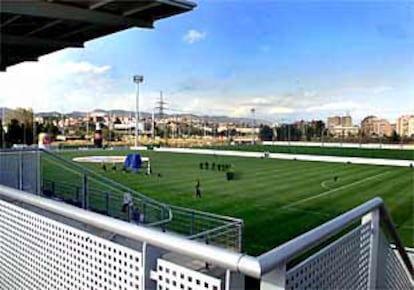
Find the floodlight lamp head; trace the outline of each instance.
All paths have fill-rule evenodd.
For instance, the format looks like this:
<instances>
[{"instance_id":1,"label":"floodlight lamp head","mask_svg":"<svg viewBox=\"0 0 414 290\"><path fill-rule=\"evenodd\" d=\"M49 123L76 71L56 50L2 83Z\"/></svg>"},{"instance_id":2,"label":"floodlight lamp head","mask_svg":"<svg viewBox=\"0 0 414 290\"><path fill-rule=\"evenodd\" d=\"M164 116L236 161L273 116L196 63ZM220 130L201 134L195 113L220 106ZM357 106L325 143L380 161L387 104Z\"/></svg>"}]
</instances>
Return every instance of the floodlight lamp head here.
<instances>
[{"instance_id":1,"label":"floodlight lamp head","mask_svg":"<svg viewBox=\"0 0 414 290\"><path fill-rule=\"evenodd\" d=\"M143 82L144 77L141 75L134 75L133 77L133 81L136 83L140 83Z\"/></svg>"}]
</instances>

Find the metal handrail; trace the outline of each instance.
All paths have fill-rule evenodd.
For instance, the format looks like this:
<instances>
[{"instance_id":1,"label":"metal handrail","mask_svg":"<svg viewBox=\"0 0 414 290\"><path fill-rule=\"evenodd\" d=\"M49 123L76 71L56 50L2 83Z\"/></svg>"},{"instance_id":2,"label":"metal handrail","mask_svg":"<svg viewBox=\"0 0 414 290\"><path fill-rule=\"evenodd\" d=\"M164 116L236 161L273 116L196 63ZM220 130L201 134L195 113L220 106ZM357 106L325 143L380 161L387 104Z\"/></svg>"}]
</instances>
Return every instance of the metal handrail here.
<instances>
[{"instance_id":1,"label":"metal handrail","mask_svg":"<svg viewBox=\"0 0 414 290\"><path fill-rule=\"evenodd\" d=\"M125 190L126 192L130 192L142 200L144 200L158 206L169 213L164 219L151 223L147 224L147 226L160 226L165 225L172 221L173 217L173 214L169 206L163 203L156 201L156 200L146 196L141 193L113 180L106 177L98 174L85 166L75 163L70 163L70 165L80 170L84 173L107 186L114 188ZM43 149L39 149L40 151L45 153L49 156L67 164L69 162L67 159L47 151Z\"/></svg>"},{"instance_id":2,"label":"metal handrail","mask_svg":"<svg viewBox=\"0 0 414 290\"><path fill-rule=\"evenodd\" d=\"M186 208L174 205L169 205L169 207L173 210L178 210L181 212L179 213L184 213L189 215L194 214L202 215L205 217L211 218L211 220L221 219L222 220L227 220L228 222L237 223L243 224L243 220L238 218L230 217L232 216L218 215L213 213L200 211L198 210Z\"/></svg>"},{"instance_id":3,"label":"metal handrail","mask_svg":"<svg viewBox=\"0 0 414 290\"><path fill-rule=\"evenodd\" d=\"M281 263L286 262L296 257L306 251L325 241L356 221L369 212L379 207L383 203L382 199L377 197L333 219L299 236L265 253L259 256L258 258L260 262L261 268L264 272L268 272L273 269Z\"/></svg>"},{"instance_id":4,"label":"metal handrail","mask_svg":"<svg viewBox=\"0 0 414 290\"><path fill-rule=\"evenodd\" d=\"M159 206L164 210L168 212L164 219L154 222L146 224L146 226L167 226L174 218L174 214L196 214L204 219L214 221L219 220L226 223L225 225L229 226L238 225L243 226L243 220L227 216L224 216L215 214L181 207L167 204L160 202L126 186L104 176L98 174L84 165L72 162L63 157L43 149L39 149L40 151L45 153L49 156L66 164L70 163L70 165L85 173L89 176L106 185L113 188L120 189L130 192L142 200L152 203L154 205ZM198 233L202 235L208 232L216 232L220 230L222 226L221 226ZM26 151L31 151L32 149Z\"/></svg>"},{"instance_id":5,"label":"metal handrail","mask_svg":"<svg viewBox=\"0 0 414 290\"><path fill-rule=\"evenodd\" d=\"M95 178L103 180L106 183L108 183L120 188L126 191L132 192L136 195L141 198L159 205L162 207L168 207L167 205L157 201L141 193L113 180L106 177L98 174L92 170L85 166L78 163L70 162L70 166L71 165L78 168L80 170ZM54 158L66 163L69 163L69 161L65 158L47 151L43 149L39 149L40 151L45 153L53 158Z\"/></svg>"},{"instance_id":6,"label":"metal handrail","mask_svg":"<svg viewBox=\"0 0 414 290\"><path fill-rule=\"evenodd\" d=\"M388 211L384 204L381 204L380 209L381 222L386 226L391 236L395 243L395 246L407 269L413 279L414 279L414 270L413 265L408 255L396 230L395 225L392 220L391 216Z\"/></svg>"},{"instance_id":7,"label":"metal handrail","mask_svg":"<svg viewBox=\"0 0 414 290\"><path fill-rule=\"evenodd\" d=\"M382 198L376 197L337 217L300 236L277 247L259 256L258 258L261 270L263 273L267 273L282 263L285 263L320 244L336 234L366 214L376 209L379 209L382 220L384 224L394 240L397 249L407 269L413 278L414 275L413 266L404 248L389 214L385 207Z\"/></svg>"},{"instance_id":8,"label":"metal handrail","mask_svg":"<svg viewBox=\"0 0 414 290\"><path fill-rule=\"evenodd\" d=\"M296 238L257 257L237 253L211 245L204 244L175 235L170 235L153 229L131 224L123 221L91 212L66 204L47 199L4 186L0 185L0 195L35 206L71 219L139 241L146 242L152 245L171 251L215 264L215 265L259 279L265 274L269 272L282 263L285 263L302 253L320 244L371 211L378 209L385 225L395 242L400 255L409 273L413 276L413 268L394 226L381 198L375 198Z\"/></svg>"},{"instance_id":9,"label":"metal handrail","mask_svg":"<svg viewBox=\"0 0 414 290\"><path fill-rule=\"evenodd\" d=\"M201 237L205 237L211 235L211 234L224 229L229 228L234 226L234 224L225 224L221 226L208 230L192 235L188 236L189 239L196 239Z\"/></svg>"},{"instance_id":10,"label":"metal handrail","mask_svg":"<svg viewBox=\"0 0 414 290\"><path fill-rule=\"evenodd\" d=\"M48 199L38 196L26 193L22 191L1 185L0 186L0 195L10 199L25 203L88 225L104 230L138 241L144 242L157 247L180 254L189 256L218 265L224 268L245 273L254 277L257 270L249 271L259 265L255 258L207 244L201 243L176 235L167 234L157 230L137 225L75 207L71 205ZM240 264L242 264L242 269L238 269Z\"/></svg>"}]
</instances>

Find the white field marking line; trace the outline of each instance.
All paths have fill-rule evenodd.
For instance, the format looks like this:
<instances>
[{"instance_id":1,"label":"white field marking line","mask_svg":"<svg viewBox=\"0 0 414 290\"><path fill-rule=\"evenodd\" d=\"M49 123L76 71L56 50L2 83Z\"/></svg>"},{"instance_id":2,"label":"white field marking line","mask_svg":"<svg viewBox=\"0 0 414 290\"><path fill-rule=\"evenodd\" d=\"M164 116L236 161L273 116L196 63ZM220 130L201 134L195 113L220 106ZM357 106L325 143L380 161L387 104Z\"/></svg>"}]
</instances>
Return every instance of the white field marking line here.
<instances>
[{"instance_id":1,"label":"white field marking line","mask_svg":"<svg viewBox=\"0 0 414 290\"><path fill-rule=\"evenodd\" d=\"M295 205L297 205L311 200L316 199L323 196L328 195L337 191L351 187L359 184L379 177L387 174L391 171L387 171L382 173L368 177L346 185L330 190L321 193L317 195L306 198L303 199L289 204L282 207L282 209L289 208Z\"/></svg>"},{"instance_id":2,"label":"white field marking line","mask_svg":"<svg viewBox=\"0 0 414 290\"><path fill-rule=\"evenodd\" d=\"M326 180L324 181L322 181L320 185L321 185L322 188L330 190L333 188L328 187L326 184L326 182L330 181L331 180Z\"/></svg>"},{"instance_id":3,"label":"white field marking line","mask_svg":"<svg viewBox=\"0 0 414 290\"><path fill-rule=\"evenodd\" d=\"M398 228L403 229L414 229L414 226L401 226Z\"/></svg>"}]
</instances>

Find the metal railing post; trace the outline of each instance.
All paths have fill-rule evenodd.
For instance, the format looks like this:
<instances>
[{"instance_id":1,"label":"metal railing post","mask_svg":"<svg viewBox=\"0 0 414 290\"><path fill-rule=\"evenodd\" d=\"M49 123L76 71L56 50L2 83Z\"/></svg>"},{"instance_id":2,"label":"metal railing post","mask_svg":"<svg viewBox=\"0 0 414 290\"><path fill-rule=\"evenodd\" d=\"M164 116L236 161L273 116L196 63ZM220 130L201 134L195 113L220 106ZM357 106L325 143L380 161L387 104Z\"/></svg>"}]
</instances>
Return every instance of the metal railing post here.
<instances>
[{"instance_id":1,"label":"metal railing post","mask_svg":"<svg viewBox=\"0 0 414 290\"><path fill-rule=\"evenodd\" d=\"M144 278L142 282L142 289L155 290L161 288L157 288L157 282L150 278L154 269L157 269L157 263L158 259L162 257L167 252L161 248L153 246L146 242L144 242L142 246L142 266L144 270Z\"/></svg>"},{"instance_id":2,"label":"metal railing post","mask_svg":"<svg viewBox=\"0 0 414 290\"><path fill-rule=\"evenodd\" d=\"M236 290L245 289L245 284L244 279L245 281L245 276L242 274L235 271L232 271L228 269L226 270L225 279L225 290Z\"/></svg>"},{"instance_id":3,"label":"metal railing post","mask_svg":"<svg viewBox=\"0 0 414 290\"><path fill-rule=\"evenodd\" d=\"M106 209L106 214L109 215L109 211L110 197L110 192L106 192L105 195L105 200L106 204L105 211Z\"/></svg>"},{"instance_id":4,"label":"metal railing post","mask_svg":"<svg viewBox=\"0 0 414 290\"><path fill-rule=\"evenodd\" d=\"M191 213L191 224L190 231L190 235L193 235L195 230L195 213L193 210Z\"/></svg>"},{"instance_id":5,"label":"metal railing post","mask_svg":"<svg viewBox=\"0 0 414 290\"><path fill-rule=\"evenodd\" d=\"M237 223L236 228L237 226L237 235L238 235L237 239L238 245L237 245L239 252L242 252L243 247L242 234L243 223Z\"/></svg>"},{"instance_id":6,"label":"metal railing post","mask_svg":"<svg viewBox=\"0 0 414 290\"><path fill-rule=\"evenodd\" d=\"M413 264L410 259L407 253L397 232L391 217L386 207L382 204L379 209L380 209L380 213L381 221L386 227L390 236L394 242L397 250L406 268L410 275L412 280L414 280L414 271Z\"/></svg>"},{"instance_id":7,"label":"metal railing post","mask_svg":"<svg viewBox=\"0 0 414 290\"><path fill-rule=\"evenodd\" d=\"M281 264L271 271L265 274L261 277L260 284L260 290L280 290L285 289L286 285L286 263Z\"/></svg>"},{"instance_id":8,"label":"metal railing post","mask_svg":"<svg viewBox=\"0 0 414 290\"><path fill-rule=\"evenodd\" d=\"M127 208L127 221L130 222L131 222L132 218L132 213L133 209L132 207L132 203L128 203Z\"/></svg>"},{"instance_id":9,"label":"metal railing post","mask_svg":"<svg viewBox=\"0 0 414 290\"><path fill-rule=\"evenodd\" d=\"M161 220L164 220L166 216L165 211L165 209L161 209ZM161 226L162 231L165 232L166 232L166 225L164 222Z\"/></svg>"},{"instance_id":10,"label":"metal railing post","mask_svg":"<svg viewBox=\"0 0 414 290\"><path fill-rule=\"evenodd\" d=\"M371 225L370 249L370 255L369 276L369 289L376 289L377 285L378 261L379 246L380 224L380 213L378 208L377 208L362 217L361 224L365 224L370 223Z\"/></svg>"},{"instance_id":11,"label":"metal railing post","mask_svg":"<svg viewBox=\"0 0 414 290\"><path fill-rule=\"evenodd\" d=\"M146 212L146 200L144 199L142 200L143 204L143 216L142 223L145 224L147 219Z\"/></svg>"},{"instance_id":12,"label":"metal railing post","mask_svg":"<svg viewBox=\"0 0 414 290\"><path fill-rule=\"evenodd\" d=\"M75 197L77 202L81 201L80 198L80 189L77 185L75 188Z\"/></svg>"},{"instance_id":13,"label":"metal railing post","mask_svg":"<svg viewBox=\"0 0 414 290\"><path fill-rule=\"evenodd\" d=\"M18 189L22 190L23 188L23 164L22 151L19 151L18 157L19 155L18 162Z\"/></svg>"},{"instance_id":14,"label":"metal railing post","mask_svg":"<svg viewBox=\"0 0 414 290\"><path fill-rule=\"evenodd\" d=\"M87 183L87 174L83 173L82 176L82 208L87 209L88 207L88 200Z\"/></svg>"},{"instance_id":15,"label":"metal railing post","mask_svg":"<svg viewBox=\"0 0 414 290\"><path fill-rule=\"evenodd\" d=\"M41 195L42 182L41 171L41 152L38 148L36 151L36 180L37 184L36 193L39 195Z\"/></svg>"}]
</instances>

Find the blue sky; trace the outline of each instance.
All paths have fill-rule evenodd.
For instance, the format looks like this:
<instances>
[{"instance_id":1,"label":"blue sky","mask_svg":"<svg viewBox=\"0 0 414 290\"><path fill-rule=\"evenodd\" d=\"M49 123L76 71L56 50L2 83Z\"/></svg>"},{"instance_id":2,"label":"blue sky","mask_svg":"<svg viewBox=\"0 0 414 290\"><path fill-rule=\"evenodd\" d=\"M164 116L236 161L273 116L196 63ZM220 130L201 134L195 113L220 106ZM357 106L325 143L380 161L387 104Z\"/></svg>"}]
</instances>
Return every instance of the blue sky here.
<instances>
[{"instance_id":1,"label":"blue sky","mask_svg":"<svg viewBox=\"0 0 414 290\"><path fill-rule=\"evenodd\" d=\"M392 119L403 113L414 113L414 2L388 1L250 1L200 0L194 11L157 22L155 30L133 29L88 42L85 49L70 49L44 57L39 63L22 64L9 69L7 73L0 74L0 85L3 89L0 100L8 106L33 106L36 111L51 110L89 110L97 107L107 109L116 108L133 109L135 88L130 77L136 73L143 74L145 78L142 88L142 109L150 112L161 89L173 111L248 116L251 107L255 107L258 116L272 121L319 118L325 119L328 115L350 113L358 120L368 114L375 114ZM25 86L17 85L22 78L32 78ZM29 93L30 98L22 98Z\"/></svg>"}]
</instances>

